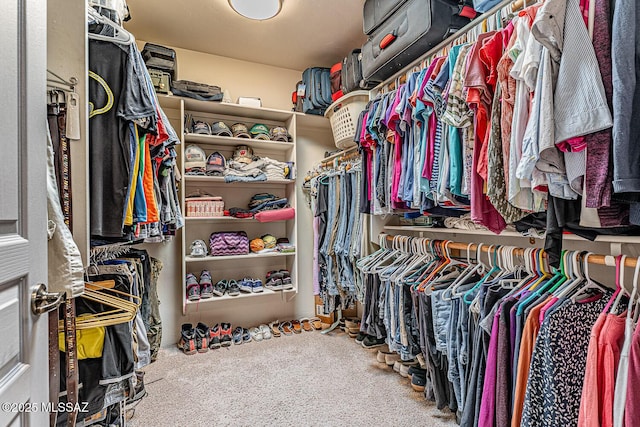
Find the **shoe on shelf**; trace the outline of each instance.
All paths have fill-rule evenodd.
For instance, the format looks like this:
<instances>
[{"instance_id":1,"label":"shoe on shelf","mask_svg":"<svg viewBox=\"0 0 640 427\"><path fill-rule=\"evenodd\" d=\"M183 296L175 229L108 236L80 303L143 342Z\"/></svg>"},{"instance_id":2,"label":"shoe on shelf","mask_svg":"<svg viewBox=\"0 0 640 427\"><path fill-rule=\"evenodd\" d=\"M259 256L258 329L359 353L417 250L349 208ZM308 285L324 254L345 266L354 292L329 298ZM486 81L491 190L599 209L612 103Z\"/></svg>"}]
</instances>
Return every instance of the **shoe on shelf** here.
<instances>
[{"instance_id":1,"label":"shoe on shelf","mask_svg":"<svg viewBox=\"0 0 640 427\"><path fill-rule=\"evenodd\" d=\"M252 282L252 293L260 293L264 291L262 280L258 279L253 279Z\"/></svg>"},{"instance_id":2,"label":"shoe on shelf","mask_svg":"<svg viewBox=\"0 0 640 427\"><path fill-rule=\"evenodd\" d=\"M363 340L368 336L367 334L363 332L359 332L357 336L356 337L355 342L358 344L362 344Z\"/></svg>"},{"instance_id":3,"label":"shoe on shelf","mask_svg":"<svg viewBox=\"0 0 640 427\"><path fill-rule=\"evenodd\" d=\"M220 342L222 347L229 347L231 344L233 339L232 334L232 325L229 323L221 323L220 326Z\"/></svg>"},{"instance_id":4,"label":"shoe on shelf","mask_svg":"<svg viewBox=\"0 0 640 427\"><path fill-rule=\"evenodd\" d=\"M188 355L192 355L196 353L197 349L195 335L195 331L191 323L187 323L182 325L181 330L181 336L179 341L177 344L178 348Z\"/></svg>"},{"instance_id":5,"label":"shoe on shelf","mask_svg":"<svg viewBox=\"0 0 640 427\"><path fill-rule=\"evenodd\" d=\"M385 338L381 338L379 339L375 337L371 336L367 336L362 342L362 347L369 349L377 348L385 345Z\"/></svg>"},{"instance_id":6,"label":"shoe on shelf","mask_svg":"<svg viewBox=\"0 0 640 427\"><path fill-rule=\"evenodd\" d=\"M235 280L231 280L228 285L227 292L230 296L236 296L240 295L240 288L238 284Z\"/></svg>"},{"instance_id":7,"label":"shoe on shelf","mask_svg":"<svg viewBox=\"0 0 640 427\"><path fill-rule=\"evenodd\" d=\"M244 277L239 283L238 286L240 291L243 292L248 293L252 293L253 281L251 278Z\"/></svg>"},{"instance_id":8,"label":"shoe on shelf","mask_svg":"<svg viewBox=\"0 0 640 427\"><path fill-rule=\"evenodd\" d=\"M420 392L424 392L426 385L426 376L427 375L423 376L416 374L412 375L411 384L412 388L416 391Z\"/></svg>"},{"instance_id":9,"label":"shoe on shelf","mask_svg":"<svg viewBox=\"0 0 640 427\"><path fill-rule=\"evenodd\" d=\"M212 279L210 274L208 270L202 270L200 277L200 296L204 299L213 297L213 288Z\"/></svg>"},{"instance_id":10,"label":"shoe on shelf","mask_svg":"<svg viewBox=\"0 0 640 427\"><path fill-rule=\"evenodd\" d=\"M219 297L224 296L224 295L227 291L228 286L228 282L224 279L219 281L213 286L213 288L212 292L214 296L218 296Z\"/></svg>"},{"instance_id":11,"label":"shoe on shelf","mask_svg":"<svg viewBox=\"0 0 640 427\"><path fill-rule=\"evenodd\" d=\"M264 287L275 291L278 290L283 290L282 285L283 285L282 281L283 275L281 272L275 270L267 273L266 278L266 282L264 283Z\"/></svg>"},{"instance_id":12,"label":"shoe on shelf","mask_svg":"<svg viewBox=\"0 0 640 427\"><path fill-rule=\"evenodd\" d=\"M233 330L233 344L238 345L242 344L243 342L243 334L244 328L243 328L239 326Z\"/></svg>"},{"instance_id":13,"label":"shoe on shelf","mask_svg":"<svg viewBox=\"0 0 640 427\"><path fill-rule=\"evenodd\" d=\"M216 324L210 328L209 343L209 348L212 349L217 349L221 347L221 329L219 324Z\"/></svg>"},{"instance_id":14,"label":"shoe on shelf","mask_svg":"<svg viewBox=\"0 0 640 427\"><path fill-rule=\"evenodd\" d=\"M393 367L396 361L400 361L401 359L400 355L396 353L391 353L393 354L389 354L385 355L385 362L388 366Z\"/></svg>"},{"instance_id":15,"label":"shoe on shelf","mask_svg":"<svg viewBox=\"0 0 640 427\"><path fill-rule=\"evenodd\" d=\"M417 366L412 366L408 367L407 378L411 379L414 375L422 376L426 377L426 369L421 368L420 366L416 365ZM401 373L402 375L402 370Z\"/></svg>"},{"instance_id":16,"label":"shoe on shelf","mask_svg":"<svg viewBox=\"0 0 640 427\"><path fill-rule=\"evenodd\" d=\"M282 279L282 290L288 290L293 289L294 286L293 286L291 277L290 276L287 271L287 275L285 275Z\"/></svg>"},{"instance_id":17,"label":"shoe on shelf","mask_svg":"<svg viewBox=\"0 0 640 427\"><path fill-rule=\"evenodd\" d=\"M206 324L199 322L195 328L195 332L196 348L199 353L206 353L209 349L209 342L210 332L209 328Z\"/></svg>"},{"instance_id":18,"label":"shoe on shelf","mask_svg":"<svg viewBox=\"0 0 640 427\"><path fill-rule=\"evenodd\" d=\"M186 285L187 299L190 301L198 301L201 299L200 290L200 286L196 278L192 273L188 273L186 279Z\"/></svg>"}]
</instances>

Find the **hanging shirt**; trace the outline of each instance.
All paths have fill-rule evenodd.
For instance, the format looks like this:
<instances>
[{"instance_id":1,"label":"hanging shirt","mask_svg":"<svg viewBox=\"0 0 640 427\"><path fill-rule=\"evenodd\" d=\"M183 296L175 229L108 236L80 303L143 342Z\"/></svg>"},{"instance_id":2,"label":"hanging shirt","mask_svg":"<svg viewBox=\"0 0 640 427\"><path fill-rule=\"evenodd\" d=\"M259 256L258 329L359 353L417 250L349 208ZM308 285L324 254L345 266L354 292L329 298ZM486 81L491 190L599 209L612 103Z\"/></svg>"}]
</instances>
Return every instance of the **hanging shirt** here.
<instances>
[{"instance_id":1,"label":"hanging shirt","mask_svg":"<svg viewBox=\"0 0 640 427\"><path fill-rule=\"evenodd\" d=\"M586 361L584 379L579 410L578 427L594 427L600 425L599 416L599 407L600 405L597 390L600 390L600 375L598 371L599 349L598 343L601 332L607 317L607 313L601 313L597 319L590 333L590 337Z\"/></svg>"},{"instance_id":2,"label":"hanging shirt","mask_svg":"<svg viewBox=\"0 0 640 427\"><path fill-rule=\"evenodd\" d=\"M584 193L587 208L599 208L611 205L613 173L610 163L612 143L612 129L607 129L585 136L585 142L587 146L587 161L588 167L585 174ZM613 86L612 78L611 28L609 19L611 15L610 0L590 0L594 8L594 23L593 44L604 86L608 105L612 107Z\"/></svg>"},{"instance_id":3,"label":"hanging shirt","mask_svg":"<svg viewBox=\"0 0 640 427\"><path fill-rule=\"evenodd\" d=\"M502 104L501 125L504 175L507 188L509 188L511 174L509 157L511 140L513 115L516 92L516 83L511 74L511 69L513 68L514 62L509 53L517 41L517 23L519 19L517 16L512 22L514 28L505 52L497 65L499 83L502 91Z\"/></svg>"},{"instance_id":4,"label":"hanging shirt","mask_svg":"<svg viewBox=\"0 0 640 427\"><path fill-rule=\"evenodd\" d=\"M615 84L613 90L613 105L614 119L613 138L614 192L619 193L639 193L640 189L640 139L640 94L640 68L638 64L640 60L640 52L638 48L640 41L640 7L636 0L616 0L615 4L612 31L613 80ZM615 198L626 197L622 194Z\"/></svg>"},{"instance_id":5,"label":"hanging shirt","mask_svg":"<svg viewBox=\"0 0 640 427\"><path fill-rule=\"evenodd\" d=\"M91 197L90 213L91 221L90 233L94 236L115 237L122 237L124 218L132 181L131 144L129 122L136 120L144 121L148 129L155 132L156 112L152 98L142 77L142 73L138 74L135 58L128 48L124 49L115 43L89 40L89 77L88 94L90 103L89 120L89 176L90 193L100 197Z\"/></svg>"},{"instance_id":6,"label":"hanging shirt","mask_svg":"<svg viewBox=\"0 0 640 427\"><path fill-rule=\"evenodd\" d=\"M522 427L560 427L576 425L578 417L590 332L592 327L609 298L599 296L583 301L575 302L568 300L550 311L541 327L534 347L522 418Z\"/></svg>"},{"instance_id":7,"label":"hanging shirt","mask_svg":"<svg viewBox=\"0 0 640 427\"><path fill-rule=\"evenodd\" d=\"M598 393L601 398L600 419L602 427L613 427L613 411L614 395L617 370L619 362L624 339L625 321L626 313L619 315L609 314L601 331L598 343L599 351L598 371L602 379Z\"/></svg>"},{"instance_id":8,"label":"hanging shirt","mask_svg":"<svg viewBox=\"0 0 640 427\"><path fill-rule=\"evenodd\" d=\"M638 323L633 334L632 340L629 353L629 368L627 385L627 389L625 409L625 423L627 427L634 425L640 417L640 406L637 397L640 396L640 323Z\"/></svg>"}]
</instances>

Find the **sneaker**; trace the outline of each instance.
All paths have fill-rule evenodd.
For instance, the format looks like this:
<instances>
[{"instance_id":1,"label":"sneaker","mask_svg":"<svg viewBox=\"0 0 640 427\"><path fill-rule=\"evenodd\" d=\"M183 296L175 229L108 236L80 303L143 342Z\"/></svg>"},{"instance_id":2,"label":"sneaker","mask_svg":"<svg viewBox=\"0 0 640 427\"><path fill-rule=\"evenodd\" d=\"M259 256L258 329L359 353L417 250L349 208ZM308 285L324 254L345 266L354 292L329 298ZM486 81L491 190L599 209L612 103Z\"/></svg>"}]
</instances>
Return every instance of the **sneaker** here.
<instances>
[{"instance_id":1,"label":"sneaker","mask_svg":"<svg viewBox=\"0 0 640 427\"><path fill-rule=\"evenodd\" d=\"M209 327L205 324L199 322L195 328L195 332L196 348L199 353L206 353L209 349L209 338L210 334Z\"/></svg>"},{"instance_id":2,"label":"sneaker","mask_svg":"<svg viewBox=\"0 0 640 427\"><path fill-rule=\"evenodd\" d=\"M195 336L195 331L191 323L187 323L182 325L181 332L181 336L179 341L177 344L178 348L182 350L186 355L194 355L197 351Z\"/></svg>"},{"instance_id":3,"label":"sneaker","mask_svg":"<svg viewBox=\"0 0 640 427\"><path fill-rule=\"evenodd\" d=\"M200 286L195 276L192 273L188 273L186 279L186 287L187 297L189 301L199 301L201 297L200 292Z\"/></svg>"},{"instance_id":4,"label":"sneaker","mask_svg":"<svg viewBox=\"0 0 640 427\"><path fill-rule=\"evenodd\" d=\"M383 352L379 351L378 350L376 357L377 362L382 364L386 364L386 362L385 358L387 354Z\"/></svg>"},{"instance_id":5,"label":"sneaker","mask_svg":"<svg viewBox=\"0 0 640 427\"><path fill-rule=\"evenodd\" d=\"M204 241L202 240L195 240L191 243L190 250L190 256L195 257L206 257L208 253L207 247Z\"/></svg>"},{"instance_id":6,"label":"sneaker","mask_svg":"<svg viewBox=\"0 0 640 427\"><path fill-rule=\"evenodd\" d=\"M393 367L396 361L400 361L401 359L400 355L396 353L392 353L394 354L387 354L385 357L385 363L389 366Z\"/></svg>"},{"instance_id":7,"label":"sneaker","mask_svg":"<svg viewBox=\"0 0 640 427\"><path fill-rule=\"evenodd\" d=\"M228 282L225 280L219 280L213 287L212 293L215 296L221 297L222 296L227 292Z\"/></svg>"},{"instance_id":8,"label":"sneaker","mask_svg":"<svg viewBox=\"0 0 640 427\"><path fill-rule=\"evenodd\" d=\"M263 287L273 290L283 290L283 284L282 280L284 276L282 272L274 270L267 273L266 278L266 282Z\"/></svg>"},{"instance_id":9,"label":"sneaker","mask_svg":"<svg viewBox=\"0 0 640 427\"><path fill-rule=\"evenodd\" d=\"M221 323L220 328L220 342L222 347L228 347L231 345L232 341L232 325L229 323Z\"/></svg>"},{"instance_id":10,"label":"sneaker","mask_svg":"<svg viewBox=\"0 0 640 427\"><path fill-rule=\"evenodd\" d=\"M240 295L240 288L238 284L235 280L231 280L228 285L227 291L228 295L232 296L236 296Z\"/></svg>"},{"instance_id":11,"label":"sneaker","mask_svg":"<svg viewBox=\"0 0 640 427\"><path fill-rule=\"evenodd\" d=\"M252 336L250 332L247 328L241 328L243 329L242 334L242 339L244 343L248 343L252 341Z\"/></svg>"},{"instance_id":12,"label":"sneaker","mask_svg":"<svg viewBox=\"0 0 640 427\"><path fill-rule=\"evenodd\" d=\"M424 392L426 385L426 376L427 375L423 376L416 374L412 375L411 384L412 387L415 391Z\"/></svg>"},{"instance_id":13,"label":"sneaker","mask_svg":"<svg viewBox=\"0 0 640 427\"><path fill-rule=\"evenodd\" d=\"M216 325L210 328L209 344L209 348L212 349L217 349L221 347L221 329L219 324L216 324Z\"/></svg>"},{"instance_id":14,"label":"sneaker","mask_svg":"<svg viewBox=\"0 0 640 427\"><path fill-rule=\"evenodd\" d=\"M233 344L235 345L239 345L243 343L243 330L245 329L239 326L233 330Z\"/></svg>"},{"instance_id":15,"label":"sneaker","mask_svg":"<svg viewBox=\"0 0 640 427\"><path fill-rule=\"evenodd\" d=\"M402 362L399 370L399 374L404 378L408 378L409 369L414 366L417 366L417 362L414 363L416 364L410 364L407 362Z\"/></svg>"},{"instance_id":16,"label":"sneaker","mask_svg":"<svg viewBox=\"0 0 640 427\"><path fill-rule=\"evenodd\" d=\"M254 279L252 282L252 293L259 293L263 292L264 289L263 288L262 280L258 279Z\"/></svg>"},{"instance_id":17,"label":"sneaker","mask_svg":"<svg viewBox=\"0 0 640 427\"><path fill-rule=\"evenodd\" d=\"M424 369L419 366L410 366L408 369L407 377L410 379L415 375L421 376L425 376L426 378L426 369Z\"/></svg>"},{"instance_id":18,"label":"sneaker","mask_svg":"<svg viewBox=\"0 0 640 427\"><path fill-rule=\"evenodd\" d=\"M379 339L375 337L371 336L367 336L361 343L362 347L370 349L375 348L377 348L385 345L385 338L381 338Z\"/></svg>"},{"instance_id":19,"label":"sneaker","mask_svg":"<svg viewBox=\"0 0 640 427\"><path fill-rule=\"evenodd\" d=\"M293 289L293 287L292 280L290 276L286 276L282 278L282 290L288 290Z\"/></svg>"},{"instance_id":20,"label":"sneaker","mask_svg":"<svg viewBox=\"0 0 640 427\"><path fill-rule=\"evenodd\" d=\"M363 332L359 332L357 336L356 337L355 342L358 344L362 344L363 340L368 336L367 334Z\"/></svg>"},{"instance_id":21,"label":"sneaker","mask_svg":"<svg viewBox=\"0 0 640 427\"><path fill-rule=\"evenodd\" d=\"M252 289L253 281L251 278L246 278L245 276L240 282L238 286L240 291L243 292L248 293L252 293Z\"/></svg>"},{"instance_id":22,"label":"sneaker","mask_svg":"<svg viewBox=\"0 0 640 427\"><path fill-rule=\"evenodd\" d=\"M213 298L213 286L211 276L208 270L202 270L200 277L200 298Z\"/></svg>"}]
</instances>

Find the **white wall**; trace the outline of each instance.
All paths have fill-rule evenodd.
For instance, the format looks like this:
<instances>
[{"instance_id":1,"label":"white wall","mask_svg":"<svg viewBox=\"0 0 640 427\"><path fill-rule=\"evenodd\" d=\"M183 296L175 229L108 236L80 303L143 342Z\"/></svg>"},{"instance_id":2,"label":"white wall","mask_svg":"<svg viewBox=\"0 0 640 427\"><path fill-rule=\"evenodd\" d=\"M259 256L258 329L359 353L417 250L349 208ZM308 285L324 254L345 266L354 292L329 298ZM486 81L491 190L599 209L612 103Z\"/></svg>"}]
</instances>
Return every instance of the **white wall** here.
<instances>
[{"instance_id":1,"label":"white wall","mask_svg":"<svg viewBox=\"0 0 640 427\"><path fill-rule=\"evenodd\" d=\"M178 48L174 48L176 52L178 65L178 79L220 86L224 90L228 90L235 103L240 96L261 98L263 107L285 110L292 110L291 95L295 88L296 83L301 79L302 71L281 68L260 64ZM137 40L140 49L144 47L145 41Z\"/></svg>"}]
</instances>

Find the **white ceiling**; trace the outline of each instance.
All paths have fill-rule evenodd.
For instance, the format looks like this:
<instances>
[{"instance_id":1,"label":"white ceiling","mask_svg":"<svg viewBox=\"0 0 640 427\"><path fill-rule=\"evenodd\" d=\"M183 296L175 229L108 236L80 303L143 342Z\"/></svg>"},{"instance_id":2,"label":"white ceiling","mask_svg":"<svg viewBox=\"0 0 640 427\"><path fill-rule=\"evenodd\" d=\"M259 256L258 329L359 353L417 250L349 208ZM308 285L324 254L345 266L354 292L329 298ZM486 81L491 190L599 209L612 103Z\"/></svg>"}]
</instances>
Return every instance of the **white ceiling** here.
<instances>
[{"instance_id":1,"label":"white ceiling","mask_svg":"<svg viewBox=\"0 0 640 427\"><path fill-rule=\"evenodd\" d=\"M339 61L354 48L360 47L365 39L362 30L362 13L364 0L284 0L280 14L274 18L266 21L254 21L240 16L233 11L226 0L189 0L185 1L167 0L127 0L132 19L124 25L137 39L187 49L301 71L310 66L330 66Z\"/></svg>"}]
</instances>

